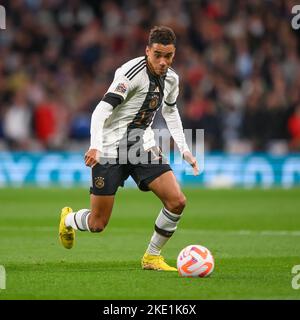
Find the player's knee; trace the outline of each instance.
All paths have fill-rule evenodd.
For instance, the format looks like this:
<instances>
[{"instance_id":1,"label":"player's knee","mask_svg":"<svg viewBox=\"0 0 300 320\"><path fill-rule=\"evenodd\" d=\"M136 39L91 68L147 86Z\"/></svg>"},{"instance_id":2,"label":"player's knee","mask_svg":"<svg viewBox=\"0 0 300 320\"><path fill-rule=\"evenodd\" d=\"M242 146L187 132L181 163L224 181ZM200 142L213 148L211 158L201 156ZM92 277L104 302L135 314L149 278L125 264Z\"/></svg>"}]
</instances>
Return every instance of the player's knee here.
<instances>
[{"instance_id":1,"label":"player's knee","mask_svg":"<svg viewBox=\"0 0 300 320\"><path fill-rule=\"evenodd\" d=\"M175 197L170 201L168 202L166 206L168 210L174 213L181 214L184 209L186 205L186 198L183 194L179 194L179 195Z\"/></svg>"},{"instance_id":2,"label":"player's knee","mask_svg":"<svg viewBox=\"0 0 300 320\"><path fill-rule=\"evenodd\" d=\"M186 197L182 194L181 194L177 201L177 206L180 211L180 213L183 211L186 205Z\"/></svg>"}]
</instances>

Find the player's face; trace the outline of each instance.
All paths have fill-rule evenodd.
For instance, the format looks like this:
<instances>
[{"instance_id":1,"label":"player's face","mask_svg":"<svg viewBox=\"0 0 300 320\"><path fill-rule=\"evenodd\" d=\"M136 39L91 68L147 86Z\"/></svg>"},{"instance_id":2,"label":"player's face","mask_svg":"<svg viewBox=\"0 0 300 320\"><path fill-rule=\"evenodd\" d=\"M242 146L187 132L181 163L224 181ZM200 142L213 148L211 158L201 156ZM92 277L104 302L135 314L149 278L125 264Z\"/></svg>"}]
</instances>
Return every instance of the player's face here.
<instances>
[{"instance_id":1,"label":"player's face","mask_svg":"<svg viewBox=\"0 0 300 320\"><path fill-rule=\"evenodd\" d=\"M164 75L167 71L169 66L172 64L174 58L175 52L175 47L173 44L165 45L157 43L155 43L150 46L147 46L146 51L147 58L151 68L154 73L160 76Z\"/></svg>"}]
</instances>

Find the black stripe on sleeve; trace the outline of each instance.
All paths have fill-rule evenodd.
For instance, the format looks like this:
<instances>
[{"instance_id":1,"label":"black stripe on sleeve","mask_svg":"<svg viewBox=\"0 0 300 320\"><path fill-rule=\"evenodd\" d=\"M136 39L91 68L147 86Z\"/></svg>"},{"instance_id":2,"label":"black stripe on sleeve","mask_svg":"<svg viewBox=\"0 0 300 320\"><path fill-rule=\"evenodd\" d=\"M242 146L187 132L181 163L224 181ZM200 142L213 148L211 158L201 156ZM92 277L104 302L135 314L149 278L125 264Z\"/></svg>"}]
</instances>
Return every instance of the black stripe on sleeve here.
<instances>
[{"instance_id":1,"label":"black stripe on sleeve","mask_svg":"<svg viewBox=\"0 0 300 320\"><path fill-rule=\"evenodd\" d=\"M136 72L132 74L129 78L129 80L131 80L142 70L146 67L146 62L145 64L140 67L140 68L135 71Z\"/></svg>"},{"instance_id":2,"label":"black stripe on sleeve","mask_svg":"<svg viewBox=\"0 0 300 320\"><path fill-rule=\"evenodd\" d=\"M124 98L120 95L113 93L110 92L106 94L105 95L102 100L108 103L114 107L112 108L115 108L124 101Z\"/></svg>"},{"instance_id":3,"label":"black stripe on sleeve","mask_svg":"<svg viewBox=\"0 0 300 320\"><path fill-rule=\"evenodd\" d=\"M171 70L176 74L178 73L171 67L168 68Z\"/></svg>"},{"instance_id":4,"label":"black stripe on sleeve","mask_svg":"<svg viewBox=\"0 0 300 320\"><path fill-rule=\"evenodd\" d=\"M171 106L172 106L176 105L176 101L173 103L169 103L165 101L164 101L166 105Z\"/></svg>"},{"instance_id":5,"label":"black stripe on sleeve","mask_svg":"<svg viewBox=\"0 0 300 320\"><path fill-rule=\"evenodd\" d=\"M139 69L139 66L147 60L143 59L141 61L136 64L125 73L125 76L129 77L131 73L133 73L138 67Z\"/></svg>"}]
</instances>

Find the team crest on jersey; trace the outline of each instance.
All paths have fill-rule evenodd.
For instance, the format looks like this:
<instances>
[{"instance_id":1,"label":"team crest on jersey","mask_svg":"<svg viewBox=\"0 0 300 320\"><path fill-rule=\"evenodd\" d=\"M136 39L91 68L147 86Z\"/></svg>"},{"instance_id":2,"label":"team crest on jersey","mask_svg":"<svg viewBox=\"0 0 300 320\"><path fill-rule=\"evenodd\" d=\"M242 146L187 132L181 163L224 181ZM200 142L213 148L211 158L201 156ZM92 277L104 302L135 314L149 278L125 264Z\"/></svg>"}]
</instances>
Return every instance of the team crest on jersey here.
<instances>
[{"instance_id":1,"label":"team crest on jersey","mask_svg":"<svg viewBox=\"0 0 300 320\"><path fill-rule=\"evenodd\" d=\"M99 189L103 188L105 183L104 182L105 179L102 177L97 177L94 179L95 185L98 189Z\"/></svg>"},{"instance_id":2,"label":"team crest on jersey","mask_svg":"<svg viewBox=\"0 0 300 320\"><path fill-rule=\"evenodd\" d=\"M157 107L159 99L159 97L155 95L155 97L154 95L150 101L149 106L151 109L155 109Z\"/></svg>"},{"instance_id":3,"label":"team crest on jersey","mask_svg":"<svg viewBox=\"0 0 300 320\"><path fill-rule=\"evenodd\" d=\"M124 94L126 92L127 88L125 83L119 83L114 91L119 93Z\"/></svg>"}]
</instances>

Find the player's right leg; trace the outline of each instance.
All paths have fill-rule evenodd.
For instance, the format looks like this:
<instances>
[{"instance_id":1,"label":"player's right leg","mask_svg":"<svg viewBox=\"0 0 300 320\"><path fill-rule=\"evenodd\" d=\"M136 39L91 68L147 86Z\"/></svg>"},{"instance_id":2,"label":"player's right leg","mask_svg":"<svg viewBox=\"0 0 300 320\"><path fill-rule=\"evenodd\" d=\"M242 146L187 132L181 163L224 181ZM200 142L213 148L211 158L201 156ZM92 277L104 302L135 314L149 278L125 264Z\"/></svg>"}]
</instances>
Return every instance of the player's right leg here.
<instances>
[{"instance_id":1,"label":"player's right leg","mask_svg":"<svg viewBox=\"0 0 300 320\"><path fill-rule=\"evenodd\" d=\"M101 165L99 164L92 168L92 186L90 189L91 196L90 197L90 202L91 206L90 209L81 209L75 212L69 207L62 208L59 230L59 235L60 241L65 248L69 249L73 247L75 239L75 230L94 232L101 232L109 222L114 202L114 196L118 188L123 182L123 176L122 167L119 165Z\"/></svg>"},{"instance_id":2,"label":"player's right leg","mask_svg":"<svg viewBox=\"0 0 300 320\"><path fill-rule=\"evenodd\" d=\"M73 247L75 239L75 230L84 231L95 232L99 232L103 231L105 227L108 223L110 218L113 206L114 200L114 196L99 196L91 195L91 209L81 209L75 213L70 207L66 207L62 209L61 216L59 231L60 240L62 244L65 248L70 249Z\"/></svg>"}]
</instances>

